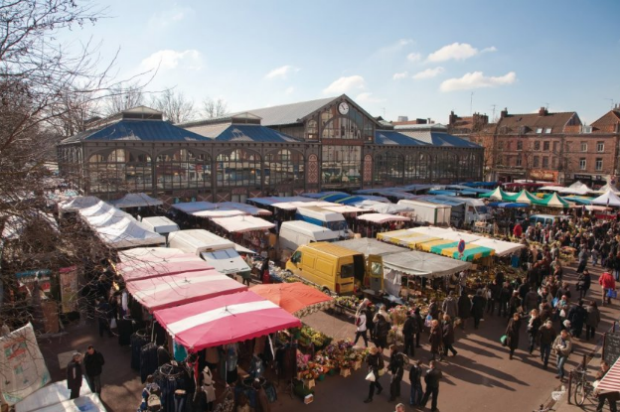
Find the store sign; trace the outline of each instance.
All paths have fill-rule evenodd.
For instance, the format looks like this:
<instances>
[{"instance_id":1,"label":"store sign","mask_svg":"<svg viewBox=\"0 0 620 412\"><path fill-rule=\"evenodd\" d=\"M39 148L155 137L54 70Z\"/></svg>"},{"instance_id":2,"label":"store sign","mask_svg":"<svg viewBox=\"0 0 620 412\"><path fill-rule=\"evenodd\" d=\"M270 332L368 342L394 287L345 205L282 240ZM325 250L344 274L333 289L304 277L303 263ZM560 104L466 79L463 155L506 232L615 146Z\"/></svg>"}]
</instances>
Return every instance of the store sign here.
<instances>
[{"instance_id":1,"label":"store sign","mask_svg":"<svg viewBox=\"0 0 620 412\"><path fill-rule=\"evenodd\" d=\"M59 278L61 297L62 312L65 313L75 312L79 309L77 305L78 299L78 270L76 266L62 268L59 271L60 276Z\"/></svg>"},{"instance_id":2,"label":"store sign","mask_svg":"<svg viewBox=\"0 0 620 412\"><path fill-rule=\"evenodd\" d=\"M529 174L531 178L538 180L551 181L557 181L558 173L557 171L545 170L532 170Z\"/></svg>"},{"instance_id":3,"label":"store sign","mask_svg":"<svg viewBox=\"0 0 620 412\"><path fill-rule=\"evenodd\" d=\"M42 269L40 270L32 270L23 272L19 272L15 274L17 278L35 276L39 275L44 276L48 276L51 274L51 270L47 269Z\"/></svg>"},{"instance_id":4,"label":"store sign","mask_svg":"<svg viewBox=\"0 0 620 412\"><path fill-rule=\"evenodd\" d=\"M51 272L49 269L44 269L40 270L33 270L22 272L16 273L16 277L18 278L22 285L29 289L31 291L35 290L34 289L35 282L39 281L38 282L40 288L43 292L48 293L51 291L51 282L50 278Z\"/></svg>"},{"instance_id":5,"label":"store sign","mask_svg":"<svg viewBox=\"0 0 620 412\"><path fill-rule=\"evenodd\" d=\"M592 176L591 175L579 174L575 174L573 175L575 180L592 180Z\"/></svg>"}]
</instances>

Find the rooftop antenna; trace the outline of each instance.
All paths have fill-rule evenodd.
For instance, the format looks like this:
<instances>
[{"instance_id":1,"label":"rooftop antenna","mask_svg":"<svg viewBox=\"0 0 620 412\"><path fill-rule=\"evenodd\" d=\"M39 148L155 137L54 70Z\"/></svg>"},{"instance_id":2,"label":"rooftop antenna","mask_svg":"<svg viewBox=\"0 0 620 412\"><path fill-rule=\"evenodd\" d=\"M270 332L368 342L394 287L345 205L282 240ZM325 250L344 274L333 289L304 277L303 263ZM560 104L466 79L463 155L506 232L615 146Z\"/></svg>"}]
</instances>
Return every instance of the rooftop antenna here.
<instances>
[{"instance_id":1,"label":"rooftop antenna","mask_svg":"<svg viewBox=\"0 0 620 412\"><path fill-rule=\"evenodd\" d=\"M545 107L546 110L547 108L547 111L549 107L549 103L544 103Z\"/></svg>"},{"instance_id":2,"label":"rooftop antenna","mask_svg":"<svg viewBox=\"0 0 620 412\"><path fill-rule=\"evenodd\" d=\"M495 120L495 114L496 108L496 104L492 104L491 107L493 108L492 115L492 122L496 121Z\"/></svg>"},{"instance_id":3,"label":"rooftop antenna","mask_svg":"<svg viewBox=\"0 0 620 412\"><path fill-rule=\"evenodd\" d=\"M473 98L474 92L471 92L470 99L470 115L474 114L473 113Z\"/></svg>"},{"instance_id":4,"label":"rooftop antenna","mask_svg":"<svg viewBox=\"0 0 620 412\"><path fill-rule=\"evenodd\" d=\"M613 111L614 105L614 99L612 98L605 98L605 100L609 100L611 103L611 108Z\"/></svg>"}]
</instances>

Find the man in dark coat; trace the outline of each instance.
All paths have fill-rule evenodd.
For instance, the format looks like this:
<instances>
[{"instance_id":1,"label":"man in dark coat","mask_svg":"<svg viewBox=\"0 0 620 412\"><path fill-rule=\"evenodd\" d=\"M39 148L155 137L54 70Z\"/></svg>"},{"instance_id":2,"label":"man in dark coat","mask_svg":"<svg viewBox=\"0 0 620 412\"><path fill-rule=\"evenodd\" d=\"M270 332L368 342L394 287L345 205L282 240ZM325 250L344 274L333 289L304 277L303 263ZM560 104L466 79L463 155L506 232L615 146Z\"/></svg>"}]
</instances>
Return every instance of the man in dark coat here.
<instances>
[{"instance_id":1,"label":"man in dark coat","mask_svg":"<svg viewBox=\"0 0 620 412\"><path fill-rule=\"evenodd\" d=\"M404 355L398 351L397 345L391 345L390 347L391 353L388 368L392 375L390 385L390 402L394 401L398 397L400 397L401 387L401 382L403 377L405 364L406 362Z\"/></svg>"},{"instance_id":2,"label":"man in dark coat","mask_svg":"<svg viewBox=\"0 0 620 412\"><path fill-rule=\"evenodd\" d=\"M471 316L472 303L469 297L466 293L462 293L458 300L458 315L461 320L461 329L464 329L466 320Z\"/></svg>"},{"instance_id":3,"label":"man in dark coat","mask_svg":"<svg viewBox=\"0 0 620 412\"><path fill-rule=\"evenodd\" d=\"M509 354L509 359L513 359L514 352L518 348L519 344L519 338L521 322L521 319L519 314L516 312L510 320L506 329L505 333L507 337L507 345L510 351Z\"/></svg>"},{"instance_id":4,"label":"man in dark coat","mask_svg":"<svg viewBox=\"0 0 620 412\"><path fill-rule=\"evenodd\" d=\"M474 323L475 329L478 329L480 321L483 317L484 314L485 300L482 296L482 291L478 291L472 300L472 308L471 313L474 319Z\"/></svg>"},{"instance_id":5,"label":"man in dark coat","mask_svg":"<svg viewBox=\"0 0 620 412\"><path fill-rule=\"evenodd\" d=\"M454 330L452 322L449 315L445 314L443 319L442 326L442 339L444 354L447 358L448 352L449 349L452 352L453 356L457 356L457 351L454 349L453 344L455 339L454 336Z\"/></svg>"},{"instance_id":6,"label":"man in dark coat","mask_svg":"<svg viewBox=\"0 0 620 412\"><path fill-rule=\"evenodd\" d=\"M414 327L415 321L413 318L411 313L408 313L407 319L404 322L402 331L404 339L404 349L403 351L405 355L410 356L415 356L414 331Z\"/></svg>"},{"instance_id":7,"label":"man in dark coat","mask_svg":"<svg viewBox=\"0 0 620 412\"><path fill-rule=\"evenodd\" d=\"M585 324L588 316L588 312L583 306L583 302L580 298L578 305L573 306L569 311L568 315L571 325L571 334L577 338L580 338L584 324Z\"/></svg>"},{"instance_id":8,"label":"man in dark coat","mask_svg":"<svg viewBox=\"0 0 620 412\"><path fill-rule=\"evenodd\" d=\"M439 382L442 377L442 372L436 368L436 363L433 359L429 364L429 368L426 373L425 379L426 385L426 390L421 403L424 408L428 401L431 394L433 399L432 398L431 412L437 412L437 405L439 389Z\"/></svg>"},{"instance_id":9,"label":"man in dark coat","mask_svg":"<svg viewBox=\"0 0 620 412\"><path fill-rule=\"evenodd\" d=\"M67 382L68 388L71 392L70 399L75 399L79 397L81 385L82 385L82 375L83 377L81 362L81 355L79 352L75 352L72 359L67 366Z\"/></svg>"},{"instance_id":10,"label":"man in dark coat","mask_svg":"<svg viewBox=\"0 0 620 412\"><path fill-rule=\"evenodd\" d=\"M414 360L410 369L409 374L409 378L411 387L410 392L410 406L420 406L423 394L422 385L421 383L422 371L419 360Z\"/></svg>"},{"instance_id":11,"label":"man in dark coat","mask_svg":"<svg viewBox=\"0 0 620 412\"><path fill-rule=\"evenodd\" d=\"M415 347L420 349L420 341L421 333L423 329L424 325L424 321L420 313L420 308L416 307L412 316L413 322L413 333L415 337Z\"/></svg>"},{"instance_id":12,"label":"man in dark coat","mask_svg":"<svg viewBox=\"0 0 620 412\"><path fill-rule=\"evenodd\" d=\"M101 378L102 368L105 363L104 357L101 353L96 351L92 345L89 346L86 354L84 358L84 364L86 375L87 381L92 392L94 393L101 394Z\"/></svg>"}]
</instances>

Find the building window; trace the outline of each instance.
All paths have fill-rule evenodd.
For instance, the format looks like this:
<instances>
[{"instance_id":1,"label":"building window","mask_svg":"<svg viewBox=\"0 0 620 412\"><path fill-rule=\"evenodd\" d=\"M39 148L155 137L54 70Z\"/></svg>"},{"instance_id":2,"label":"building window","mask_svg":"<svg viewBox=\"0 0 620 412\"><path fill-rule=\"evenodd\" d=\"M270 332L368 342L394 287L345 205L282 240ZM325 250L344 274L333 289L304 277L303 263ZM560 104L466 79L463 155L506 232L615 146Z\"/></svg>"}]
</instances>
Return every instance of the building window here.
<instances>
[{"instance_id":1,"label":"building window","mask_svg":"<svg viewBox=\"0 0 620 412\"><path fill-rule=\"evenodd\" d=\"M596 158L596 171L602 171L603 169L603 159L601 158Z\"/></svg>"},{"instance_id":2,"label":"building window","mask_svg":"<svg viewBox=\"0 0 620 412\"><path fill-rule=\"evenodd\" d=\"M521 167L522 165L522 159L520 155L516 157L516 165L517 167Z\"/></svg>"},{"instance_id":3,"label":"building window","mask_svg":"<svg viewBox=\"0 0 620 412\"><path fill-rule=\"evenodd\" d=\"M237 149L224 154L217 155L217 186L260 186L261 182L261 163L260 156L251 152L246 151L242 149Z\"/></svg>"},{"instance_id":4,"label":"building window","mask_svg":"<svg viewBox=\"0 0 620 412\"><path fill-rule=\"evenodd\" d=\"M521 151L522 150L523 142L521 141L517 141L517 151Z\"/></svg>"},{"instance_id":5,"label":"building window","mask_svg":"<svg viewBox=\"0 0 620 412\"><path fill-rule=\"evenodd\" d=\"M543 156L545 157L542 157L542 167L544 168L548 168L549 166L549 158L547 156Z\"/></svg>"},{"instance_id":6,"label":"building window","mask_svg":"<svg viewBox=\"0 0 620 412\"><path fill-rule=\"evenodd\" d=\"M597 152L604 152L604 142L597 142Z\"/></svg>"},{"instance_id":7,"label":"building window","mask_svg":"<svg viewBox=\"0 0 620 412\"><path fill-rule=\"evenodd\" d=\"M91 193L99 193L123 191L133 192L138 191L152 191L152 177L151 158L147 155L138 151L132 151L124 149L115 149L108 153L95 154L89 157L87 166L87 170Z\"/></svg>"},{"instance_id":8,"label":"building window","mask_svg":"<svg viewBox=\"0 0 620 412\"><path fill-rule=\"evenodd\" d=\"M503 141L499 141L498 144L498 148L499 150L503 150L504 148L504 143Z\"/></svg>"},{"instance_id":9,"label":"building window","mask_svg":"<svg viewBox=\"0 0 620 412\"><path fill-rule=\"evenodd\" d=\"M539 134L543 132L543 128L538 128L535 130L537 131L535 132Z\"/></svg>"},{"instance_id":10,"label":"building window","mask_svg":"<svg viewBox=\"0 0 620 412\"><path fill-rule=\"evenodd\" d=\"M157 159L156 172L157 187L165 193L171 193L178 190L207 188L211 186L211 162L209 156L198 152L195 153L186 149L182 149L160 154Z\"/></svg>"},{"instance_id":11,"label":"building window","mask_svg":"<svg viewBox=\"0 0 620 412\"><path fill-rule=\"evenodd\" d=\"M510 167L510 156L505 156L505 166Z\"/></svg>"},{"instance_id":12,"label":"building window","mask_svg":"<svg viewBox=\"0 0 620 412\"><path fill-rule=\"evenodd\" d=\"M539 158L538 156L534 156L533 161L533 167L539 167Z\"/></svg>"},{"instance_id":13,"label":"building window","mask_svg":"<svg viewBox=\"0 0 620 412\"><path fill-rule=\"evenodd\" d=\"M544 130L546 131L544 132L548 134L552 132L552 128L547 128Z\"/></svg>"},{"instance_id":14,"label":"building window","mask_svg":"<svg viewBox=\"0 0 620 412\"><path fill-rule=\"evenodd\" d=\"M540 151L540 143L539 141L535 141L534 144L534 150L536 151Z\"/></svg>"},{"instance_id":15,"label":"building window","mask_svg":"<svg viewBox=\"0 0 620 412\"><path fill-rule=\"evenodd\" d=\"M552 166L554 169L557 168L557 157L553 157L552 160Z\"/></svg>"},{"instance_id":16,"label":"building window","mask_svg":"<svg viewBox=\"0 0 620 412\"><path fill-rule=\"evenodd\" d=\"M330 146L322 146L322 163L321 167L323 184L327 185L331 184L342 185L350 184L351 185L359 185L361 174L361 146Z\"/></svg>"},{"instance_id":17,"label":"building window","mask_svg":"<svg viewBox=\"0 0 620 412\"><path fill-rule=\"evenodd\" d=\"M554 143L553 141L553 152L557 153L559 149L559 142L555 141Z\"/></svg>"},{"instance_id":18,"label":"building window","mask_svg":"<svg viewBox=\"0 0 620 412\"><path fill-rule=\"evenodd\" d=\"M550 142L548 141L544 141L543 144L543 150L545 151L549 151L550 149Z\"/></svg>"},{"instance_id":19,"label":"building window","mask_svg":"<svg viewBox=\"0 0 620 412\"><path fill-rule=\"evenodd\" d=\"M304 188L304 159L303 155L295 151L291 151L286 149L282 149L277 152L268 154L265 157L264 171L265 179L265 185L272 188L276 188L281 185L289 185L300 188Z\"/></svg>"},{"instance_id":20,"label":"building window","mask_svg":"<svg viewBox=\"0 0 620 412\"><path fill-rule=\"evenodd\" d=\"M374 183L380 185L385 183L396 184L402 184L404 176L404 157L394 152L388 152L375 156L373 164Z\"/></svg>"},{"instance_id":21,"label":"building window","mask_svg":"<svg viewBox=\"0 0 620 412\"><path fill-rule=\"evenodd\" d=\"M588 146L586 142L581 142L581 152L587 152L588 150Z\"/></svg>"},{"instance_id":22,"label":"building window","mask_svg":"<svg viewBox=\"0 0 620 412\"><path fill-rule=\"evenodd\" d=\"M511 149L511 143L513 143L509 141L508 143L507 141L507 150L510 151Z\"/></svg>"},{"instance_id":23,"label":"building window","mask_svg":"<svg viewBox=\"0 0 620 412\"><path fill-rule=\"evenodd\" d=\"M344 117L337 117L327 122L322 132L322 139L362 139L362 132L357 123L351 119Z\"/></svg>"},{"instance_id":24,"label":"building window","mask_svg":"<svg viewBox=\"0 0 620 412\"><path fill-rule=\"evenodd\" d=\"M580 170L586 170L586 159L584 158L580 158L579 160L579 164Z\"/></svg>"},{"instance_id":25,"label":"building window","mask_svg":"<svg viewBox=\"0 0 620 412\"><path fill-rule=\"evenodd\" d=\"M316 120L310 120L307 122L306 129L306 136L307 140L317 140L318 138L318 124Z\"/></svg>"}]
</instances>

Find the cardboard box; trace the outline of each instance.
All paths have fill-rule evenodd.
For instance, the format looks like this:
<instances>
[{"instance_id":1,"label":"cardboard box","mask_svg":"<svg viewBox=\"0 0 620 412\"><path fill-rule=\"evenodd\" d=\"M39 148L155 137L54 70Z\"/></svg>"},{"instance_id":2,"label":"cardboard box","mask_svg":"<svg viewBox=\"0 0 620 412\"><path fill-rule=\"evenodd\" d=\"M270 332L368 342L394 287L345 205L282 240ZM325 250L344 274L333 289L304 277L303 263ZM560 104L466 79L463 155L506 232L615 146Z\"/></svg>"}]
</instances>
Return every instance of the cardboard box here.
<instances>
[{"instance_id":1,"label":"cardboard box","mask_svg":"<svg viewBox=\"0 0 620 412\"><path fill-rule=\"evenodd\" d=\"M353 368L354 370L358 370L361 369L362 363L362 361L360 360L353 363Z\"/></svg>"},{"instance_id":2,"label":"cardboard box","mask_svg":"<svg viewBox=\"0 0 620 412\"><path fill-rule=\"evenodd\" d=\"M304 387L308 389L313 389L311 388L315 387L315 380L313 379L309 380L303 380Z\"/></svg>"},{"instance_id":3,"label":"cardboard box","mask_svg":"<svg viewBox=\"0 0 620 412\"><path fill-rule=\"evenodd\" d=\"M313 402L314 395L312 394L310 394L304 397L304 404L309 404Z\"/></svg>"},{"instance_id":4,"label":"cardboard box","mask_svg":"<svg viewBox=\"0 0 620 412\"><path fill-rule=\"evenodd\" d=\"M340 371L340 375L344 377L347 377L351 375L351 370L347 368L348 369L341 369Z\"/></svg>"}]
</instances>

